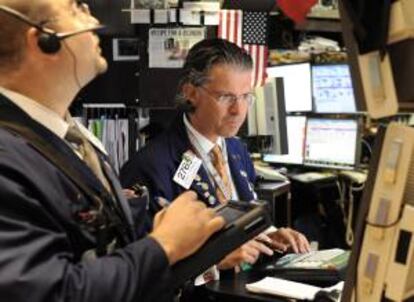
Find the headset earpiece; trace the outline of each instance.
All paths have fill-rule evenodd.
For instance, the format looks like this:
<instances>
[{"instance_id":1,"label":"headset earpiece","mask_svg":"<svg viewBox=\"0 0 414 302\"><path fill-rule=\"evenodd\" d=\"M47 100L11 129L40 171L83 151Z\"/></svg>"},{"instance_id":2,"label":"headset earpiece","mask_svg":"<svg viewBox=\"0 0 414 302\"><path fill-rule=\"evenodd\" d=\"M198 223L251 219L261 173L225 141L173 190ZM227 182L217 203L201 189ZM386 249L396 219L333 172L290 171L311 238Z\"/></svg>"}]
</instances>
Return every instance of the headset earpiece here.
<instances>
[{"instance_id":1,"label":"headset earpiece","mask_svg":"<svg viewBox=\"0 0 414 302\"><path fill-rule=\"evenodd\" d=\"M42 25L31 20L30 18L16 10L4 5L0 5L0 11L24 23L37 29L39 33L38 39L37 43L42 52L48 54L52 54L56 53L60 50L61 46L60 40L63 39L56 34L57 33L46 31Z\"/></svg>"},{"instance_id":2,"label":"headset earpiece","mask_svg":"<svg viewBox=\"0 0 414 302\"><path fill-rule=\"evenodd\" d=\"M61 40L56 34L52 33L40 32L38 37L38 41L37 43L42 52L46 54L53 54L57 53L60 49L61 48L61 44L60 40Z\"/></svg>"}]
</instances>

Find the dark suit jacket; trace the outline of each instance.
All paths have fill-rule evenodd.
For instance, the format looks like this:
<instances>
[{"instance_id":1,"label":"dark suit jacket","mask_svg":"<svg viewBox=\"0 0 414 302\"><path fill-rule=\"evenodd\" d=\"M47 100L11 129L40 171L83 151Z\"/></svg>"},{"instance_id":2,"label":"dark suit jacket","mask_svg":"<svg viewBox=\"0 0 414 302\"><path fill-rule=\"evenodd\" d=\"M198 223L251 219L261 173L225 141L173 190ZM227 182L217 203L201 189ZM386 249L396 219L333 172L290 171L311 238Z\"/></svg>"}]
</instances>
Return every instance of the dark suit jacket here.
<instances>
[{"instance_id":1,"label":"dark suit jacket","mask_svg":"<svg viewBox=\"0 0 414 302\"><path fill-rule=\"evenodd\" d=\"M160 301L154 295L162 292L168 283L169 273L168 261L164 252L155 240L148 238L136 241L132 230L132 217L126 202L120 193L120 187L115 175L108 168L104 169L117 196L113 202L125 224L127 242L113 253L94 260L85 261L81 258L85 251L96 248L97 244L97 235L92 226L78 213L86 213L96 205L60 168L52 163L33 147L31 143L13 131L0 127L0 298L16 302L30 301L34 302L55 301L121 302L132 301ZM8 112L1 120L11 117L17 123L31 129L68 161L81 175L81 180L94 190L100 191L104 188L92 172L61 139L31 118L6 98L0 94L0 113Z\"/></svg>"},{"instance_id":2,"label":"dark suit jacket","mask_svg":"<svg viewBox=\"0 0 414 302\"><path fill-rule=\"evenodd\" d=\"M182 156L187 150L192 149L183 120L183 116L179 115L172 125L163 133L150 142L142 149L135 154L124 166L121 170L120 177L123 187L127 188L138 182L147 186L152 196L152 200L150 204L151 215L156 212L161 208L156 198L163 197L170 201L177 197L179 194L185 191L185 189L173 181L173 177L182 160ZM254 190L255 175L254 168L246 148L237 138L226 138L226 143L231 176L239 196L239 200L249 201L254 199L253 188ZM219 205L215 195L215 186L210 182L207 172L202 165L198 172L198 176L191 185L190 190L194 190L198 194L198 198L203 201L209 206L214 206Z\"/></svg>"}]
</instances>

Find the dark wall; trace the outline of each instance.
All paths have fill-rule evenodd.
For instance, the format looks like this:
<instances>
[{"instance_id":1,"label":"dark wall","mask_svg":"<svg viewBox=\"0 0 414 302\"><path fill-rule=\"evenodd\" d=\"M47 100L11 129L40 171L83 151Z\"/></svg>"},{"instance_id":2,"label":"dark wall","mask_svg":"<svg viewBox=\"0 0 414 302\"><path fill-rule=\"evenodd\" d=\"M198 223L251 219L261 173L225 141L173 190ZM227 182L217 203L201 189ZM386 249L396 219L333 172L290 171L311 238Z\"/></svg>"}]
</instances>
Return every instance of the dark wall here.
<instances>
[{"instance_id":1,"label":"dark wall","mask_svg":"<svg viewBox=\"0 0 414 302\"><path fill-rule=\"evenodd\" d=\"M122 9L129 8L129 1L125 0L121 1L117 0L86 0L93 15L102 23L107 26L100 34L102 52L108 63L108 69L106 73L100 76L84 88L78 96L77 102L100 103L110 103L119 102L131 105L135 105L139 95L138 87L139 85L140 61L113 61L113 51L112 42L114 38L130 37L137 38L135 31L134 26L130 24L130 16L128 12L122 12Z\"/></svg>"},{"instance_id":2,"label":"dark wall","mask_svg":"<svg viewBox=\"0 0 414 302\"><path fill-rule=\"evenodd\" d=\"M123 9L129 8L130 2L129 0L86 0L86 2L89 6L93 15L97 17L102 23L108 26L106 33L114 35L130 35L134 34L134 29L129 23L129 12L122 12L122 8Z\"/></svg>"}]
</instances>

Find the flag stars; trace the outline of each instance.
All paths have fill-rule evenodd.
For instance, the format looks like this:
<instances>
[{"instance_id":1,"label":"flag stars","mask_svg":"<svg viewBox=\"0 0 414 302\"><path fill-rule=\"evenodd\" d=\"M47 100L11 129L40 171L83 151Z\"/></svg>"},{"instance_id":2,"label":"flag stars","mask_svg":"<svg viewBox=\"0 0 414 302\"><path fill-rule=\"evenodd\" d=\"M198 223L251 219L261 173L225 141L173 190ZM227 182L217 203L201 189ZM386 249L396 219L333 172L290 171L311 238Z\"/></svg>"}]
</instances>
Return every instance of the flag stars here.
<instances>
[{"instance_id":1,"label":"flag stars","mask_svg":"<svg viewBox=\"0 0 414 302\"><path fill-rule=\"evenodd\" d=\"M267 35L268 16L267 12L243 12L243 44L249 44L266 45Z\"/></svg>"}]
</instances>

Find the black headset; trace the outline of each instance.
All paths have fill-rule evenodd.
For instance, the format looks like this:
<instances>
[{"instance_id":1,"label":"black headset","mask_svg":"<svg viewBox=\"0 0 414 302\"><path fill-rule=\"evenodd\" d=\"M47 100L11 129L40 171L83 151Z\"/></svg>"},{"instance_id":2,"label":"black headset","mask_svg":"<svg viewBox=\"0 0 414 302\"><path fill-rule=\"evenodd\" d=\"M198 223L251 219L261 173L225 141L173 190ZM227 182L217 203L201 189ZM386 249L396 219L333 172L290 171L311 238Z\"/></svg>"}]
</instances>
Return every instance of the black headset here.
<instances>
[{"instance_id":1,"label":"black headset","mask_svg":"<svg viewBox=\"0 0 414 302\"><path fill-rule=\"evenodd\" d=\"M80 34L91 31L96 31L105 27L102 25L97 25L84 29L70 32L62 33L58 33L44 27L42 25L31 20L25 15L9 7L0 4L0 11L22 22L35 28L39 31L38 41L38 45L42 52L49 54L54 54L58 52L61 48L61 41L67 38Z\"/></svg>"}]
</instances>

